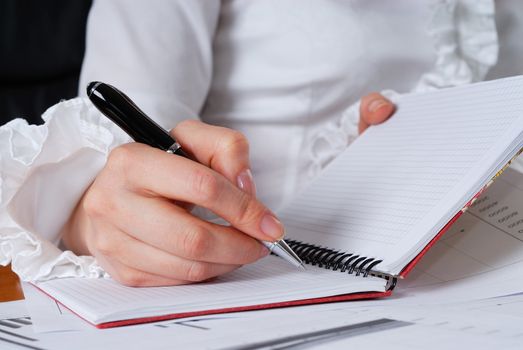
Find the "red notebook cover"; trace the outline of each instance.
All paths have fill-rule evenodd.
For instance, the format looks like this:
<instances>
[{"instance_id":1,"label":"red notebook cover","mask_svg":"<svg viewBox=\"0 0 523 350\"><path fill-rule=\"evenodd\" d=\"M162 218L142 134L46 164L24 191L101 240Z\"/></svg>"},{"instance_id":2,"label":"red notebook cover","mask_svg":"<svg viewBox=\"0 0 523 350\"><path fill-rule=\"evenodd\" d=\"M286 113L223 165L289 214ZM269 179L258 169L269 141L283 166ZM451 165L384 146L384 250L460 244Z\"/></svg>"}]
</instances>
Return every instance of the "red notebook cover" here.
<instances>
[{"instance_id":1,"label":"red notebook cover","mask_svg":"<svg viewBox=\"0 0 523 350\"><path fill-rule=\"evenodd\" d=\"M190 317L199 316L247 311L261 310L266 309L308 305L335 302L354 300L361 300L378 298L390 296L393 290L382 292L368 292L354 293L329 297L315 298L291 301L265 304L228 308L216 309L192 312L188 312L160 315L152 317L147 317L115 321L98 324L94 324L82 317L78 315L75 311L64 305L57 299L38 287L38 285L32 284L38 289L52 299L88 323L91 324L97 328L101 329L146 323L163 321Z\"/></svg>"}]
</instances>

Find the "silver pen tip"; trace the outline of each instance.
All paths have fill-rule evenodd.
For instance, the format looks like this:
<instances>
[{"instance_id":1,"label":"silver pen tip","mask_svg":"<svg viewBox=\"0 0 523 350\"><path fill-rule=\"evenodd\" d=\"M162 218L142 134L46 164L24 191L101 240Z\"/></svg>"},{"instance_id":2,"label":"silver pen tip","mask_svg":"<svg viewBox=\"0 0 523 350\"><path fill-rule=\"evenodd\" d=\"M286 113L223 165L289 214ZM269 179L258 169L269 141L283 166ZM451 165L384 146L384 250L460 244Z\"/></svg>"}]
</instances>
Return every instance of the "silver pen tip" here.
<instances>
[{"instance_id":1,"label":"silver pen tip","mask_svg":"<svg viewBox=\"0 0 523 350\"><path fill-rule=\"evenodd\" d=\"M276 242L275 243L275 244L280 252L279 256L283 258L295 266L301 269L304 269L304 265L302 260L299 257L289 246L283 239L280 240Z\"/></svg>"}]
</instances>

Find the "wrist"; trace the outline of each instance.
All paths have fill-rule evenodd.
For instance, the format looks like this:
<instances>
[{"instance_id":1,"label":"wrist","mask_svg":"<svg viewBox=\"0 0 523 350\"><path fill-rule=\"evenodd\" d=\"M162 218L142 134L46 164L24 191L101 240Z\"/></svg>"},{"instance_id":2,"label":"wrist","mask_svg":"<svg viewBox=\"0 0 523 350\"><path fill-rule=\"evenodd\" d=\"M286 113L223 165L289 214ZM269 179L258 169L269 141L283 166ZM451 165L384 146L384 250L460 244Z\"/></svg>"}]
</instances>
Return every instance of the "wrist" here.
<instances>
[{"instance_id":1,"label":"wrist","mask_svg":"<svg viewBox=\"0 0 523 350\"><path fill-rule=\"evenodd\" d=\"M91 255L85 238L87 230L90 225L88 218L81 214L79 208L81 208L81 202L74 210L69 219L61 230L60 235L62 239L62 242L66 249L70 250L77 255Z\"/></svg>"}]
</instances>

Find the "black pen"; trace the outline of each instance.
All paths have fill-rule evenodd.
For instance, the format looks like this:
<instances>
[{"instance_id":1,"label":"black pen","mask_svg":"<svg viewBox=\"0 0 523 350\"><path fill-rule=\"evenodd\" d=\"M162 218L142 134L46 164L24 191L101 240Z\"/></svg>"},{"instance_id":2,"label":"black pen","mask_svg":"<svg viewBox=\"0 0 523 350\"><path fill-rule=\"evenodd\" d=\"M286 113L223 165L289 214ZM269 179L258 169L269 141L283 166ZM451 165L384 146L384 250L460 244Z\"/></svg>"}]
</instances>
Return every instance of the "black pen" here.
<instances>
[{"instance_id":1,"label":"black pen","mask_svg":"<svg viewBox=\"0 0 523 350\"><path fill-rule=\"evenodd\" d=\"M170 134L150 118L125 94L111 85L100 82L90 82L87 87L87 95L97 109L121 128L137 142L151 146L179 156L189 158L180 145ZM283 239L273 242L261 241L270 251L297 267L304 268L304 264L298 256L288 245Z\"/></svg>"}]
</instances>

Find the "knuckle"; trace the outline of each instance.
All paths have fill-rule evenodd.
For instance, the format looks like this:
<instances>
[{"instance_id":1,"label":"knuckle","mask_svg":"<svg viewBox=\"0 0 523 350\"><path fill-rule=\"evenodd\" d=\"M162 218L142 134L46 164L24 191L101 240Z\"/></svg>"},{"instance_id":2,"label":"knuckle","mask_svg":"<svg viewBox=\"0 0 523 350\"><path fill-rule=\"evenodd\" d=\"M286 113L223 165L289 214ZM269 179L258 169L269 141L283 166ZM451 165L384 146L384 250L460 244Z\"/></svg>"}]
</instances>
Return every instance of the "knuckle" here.
<instances>
[{"instance_id":1,"label":"knuckle","mask_svg":"<svg viewBox=\"0 0 523 350\"><path fill-rule=\"evenodd\" d=\"M114 171L119 171L125 174L133 164L135 164L136 157L131 146L127 145L123 145L113 149L109 154L106 167Z\"/></svg>"},{"instance_id":2,"label":"knuckle","mask_svg":"<svg viewBox=\"0 0 523 350\"><path fill-rule=\"evenodd\" d=\"M200 259L206 256L210 248L210 240L208 236L208 231L202 227L196 226L184 235L182 243L182 248L184 252L186 257L193 259Z\"/></svg>"},{"instance_id":3,"label":"knuckle","mask_svg":"<svg viewBox=\"0 0 523 350\"><path fill-rule=\"evenodd\" d=\"M199 262L191 262L187 270L186 277L188 281L194 282L198 282L202 281L211 277L210 272L211 272L208 264L203 263Z\"/></svg>"},{"instance_id":4,"label":"knuckle","mask_svg":"<svg viewBox=\"0 0 523 350\"><path fill-rule=\"evenodd\" d=\"M236 130L230 130L229 132L222 142L222 148L229 152L233 153L248 152L249 148L249 143L247 139L244 134Z\"/></svg>"},{"instance_id":5,"label":"knuckle","mask_svg":"<svg viewBox=\"0 0 523 350\"><path fill-rule=\"evenodd\" d=\"M96 217L100 216L109 211L108 205L109 206L107 198L102 191L99 191L93 188L89 191L88 191L82 203L82 206L86 214L91 217Z\"/></svg>"},{"instance_id":6,"label":"knuckle","mask_svg":"<svg viewBox=\"0 0 523 350\"><path fill-rule=\"evenodd\" d=\"M100 235L96 235L96 237L93 243L94 243L94 247L97 252L104 256L110 256L114 253L115 246L112 239L110 234L98 234Z\"/></svg>"},{"instance_id":7,"label":"knuckle","mask_svg":"<svg viewBox=\"0 0 523 350\"><path fill-rule=\"evenodd\" d=\"M198 170L193 174L192 179L192 189L195 195L200 198L203 204L216 202L220 195L220 184L218 179L215 175L208 171Z\"/></svg>"},{"instance_id":8,"label":"knuckle","mask_svg":"<svg viewBox=\"0 0 523 350\"><path fill-rule=\"evenodd\" d=\"M91 187L85 195L80 205L87 216L93 219L110 219L122 211L121 200L119 196L110 194L114 193L114 187L103 185Z\"/></svg>"},{"instance_id":9,"label":"knuckle","mask_svg":"<svg viewBox=\"0 0 523 350\"><path fill-rule=\"evenodd\" d=\"M119 271L116 277L118 281L122 284L126 286L133 287L139 287L144 285L146 281L144 274L138 271L131 270L126 269L122 271Z\"/></svg>"}]
</instances>

